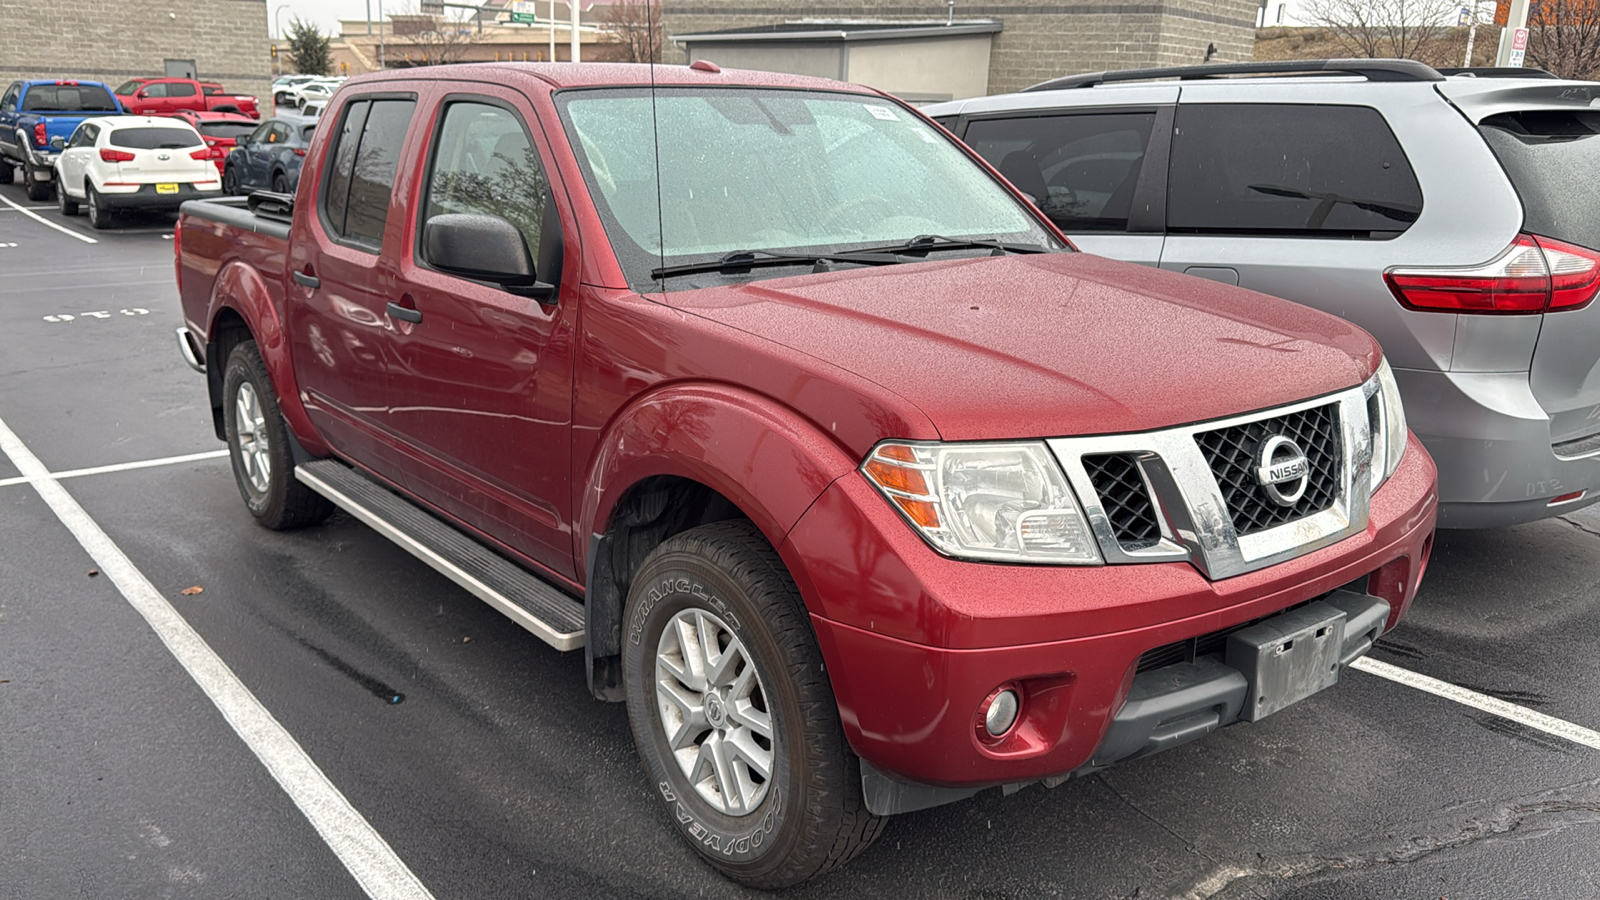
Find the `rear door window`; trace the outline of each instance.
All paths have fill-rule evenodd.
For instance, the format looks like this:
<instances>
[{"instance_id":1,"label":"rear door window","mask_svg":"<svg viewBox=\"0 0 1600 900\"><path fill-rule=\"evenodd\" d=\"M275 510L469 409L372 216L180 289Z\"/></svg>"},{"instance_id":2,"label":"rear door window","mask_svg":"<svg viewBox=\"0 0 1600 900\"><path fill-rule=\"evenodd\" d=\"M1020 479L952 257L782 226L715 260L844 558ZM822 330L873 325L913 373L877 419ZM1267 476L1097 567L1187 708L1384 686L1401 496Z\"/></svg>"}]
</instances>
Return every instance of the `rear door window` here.
<instances>
[{"instance_id":1,"label":"rear door window","mask_svg":"<svg viewBox=\"0 0 1600 900\"><path fill-rule=\"evenodd\" d=\"M1506 171L1524 206L1524 228L1533 233L1600 250L1600 115L1600 111L1574 110L1541 110L1504 113L1485 118L1478 128Z\"/></svg>"},{"instance_id":2,"label":"rear door window","mask_svg":"<svg viewBox=\"0 0 1600 900\"><path fill-rule=\"evenodd\" d=\"M196 92L195 86L191 84L182 82L171 82L166 85L167 97L187 97L194 96Z\"/></svg>"},{"instance_id":3,"label":"rear door window","mask_svg":"<svg viewBox=\"0 0 1600 900\"><path fill-rule=\"evenodd\" d=\"M1405 231L1420 214L1423 197L1413 169L1383 117L1374 108L1346 106L1245 104L1196 104L1178 107L1171 156L1167 218L1168 232L1314 236L1387 239Z\"/></svg>"},{"instance_id":4,"label":"rear door window","mask_svg":"<svg viewBox=\"0 0 1600 900\"><path fill-rule=\"evenodd\" d=\"M380 248L391 195L393 177L415 104L411 99L358 100L347 105L342 126L337 136L330 169L324 189L323 208L326 226L335 236L374 252Z\"/></svg>"},{"instance_id":5,"label":"rear door window","mask_svg":"<svg viewBox=\"0 0 1600 900\"><path fill-rule=\"evenodd\" d=\"M1037 205L1063 232L1125 231L1155 117L1153 112L1065 115L976 120L969 123L964 140L1019 189L1033 197Z\"/></svg>"}]
</instances>

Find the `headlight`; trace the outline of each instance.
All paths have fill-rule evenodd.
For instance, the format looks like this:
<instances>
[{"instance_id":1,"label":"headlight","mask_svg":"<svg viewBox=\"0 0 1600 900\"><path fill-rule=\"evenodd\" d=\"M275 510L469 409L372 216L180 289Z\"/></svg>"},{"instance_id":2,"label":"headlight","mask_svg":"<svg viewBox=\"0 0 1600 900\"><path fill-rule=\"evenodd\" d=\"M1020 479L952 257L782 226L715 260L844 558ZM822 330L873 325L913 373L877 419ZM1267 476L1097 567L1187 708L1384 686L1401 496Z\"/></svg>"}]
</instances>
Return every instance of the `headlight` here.
<instances>
[{"instance_id":1,"label":"headlight","mask_svg":"<svg viewBox=\"0 0 1600 900\"><path fill-rule=\"evenodd\" d=\"M860 469L928 542L945 555L969 559L1054 564L1100 564L1100 553L1069 485L1046 445L1039 443L982 444L922 444L887 442L876 446Z\"/></svg>"},{"instance_id":2,"label":"headlight","mask_svg":"<svg viewBox=\"0 0 1600 900\"><path fill-rule=\"evenodd\" d=\"M1373 445L1372 474L1372 488L1374 492L1397 470L1407 444L1407 427L1401 399L1391 368L1385 359L1368 383L1368 405Z\"/></svg>"}]
</instances>

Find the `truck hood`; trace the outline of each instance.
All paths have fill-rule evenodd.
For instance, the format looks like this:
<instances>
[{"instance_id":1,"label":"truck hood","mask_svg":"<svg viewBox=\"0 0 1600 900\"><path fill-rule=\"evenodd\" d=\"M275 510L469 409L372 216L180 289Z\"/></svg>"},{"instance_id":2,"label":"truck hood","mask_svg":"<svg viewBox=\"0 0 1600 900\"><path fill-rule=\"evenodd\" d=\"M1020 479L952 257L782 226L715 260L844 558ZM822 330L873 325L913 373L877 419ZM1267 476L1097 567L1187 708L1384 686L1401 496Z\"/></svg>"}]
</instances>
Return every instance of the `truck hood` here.
<instances>
[{"instance_id":1,"label":"truck hood","mask_svg":"<svg viewBox=\"0 0 1600 900\"><path fill-rule=\"evenodd\" d=\"M958 259L849 270L668 293L661 298L667 304L830 362L890 390L921 409L945 440L1045 437L1142 431L1219 418L1306 399L1360 384L1375 371L1381 353L1370 335L1341 319L1253 291L1080 253Z\"/></svg>"}]
</instances>

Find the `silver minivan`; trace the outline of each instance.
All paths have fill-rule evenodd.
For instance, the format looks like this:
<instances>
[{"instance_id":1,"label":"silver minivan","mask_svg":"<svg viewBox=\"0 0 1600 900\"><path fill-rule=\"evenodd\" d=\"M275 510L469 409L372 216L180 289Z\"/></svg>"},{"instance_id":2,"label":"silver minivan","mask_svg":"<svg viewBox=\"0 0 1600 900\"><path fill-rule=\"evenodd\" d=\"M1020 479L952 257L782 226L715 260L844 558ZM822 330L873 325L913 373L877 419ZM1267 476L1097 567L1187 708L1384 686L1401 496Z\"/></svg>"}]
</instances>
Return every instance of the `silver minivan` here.
<instances>
[{"instance_id":1,"label":"silver minivan","mask_svg":"<svg viewBox=\"0 0 1600 900\"><path fill-rule=\"evenodd\" d=\"M1600 501L1600 238L1600 83L1557 80L1537 70L1440 70L1400 59L1228 64L1068 76L1013 94L939 104L923 108L998 169L1085 251L1239 285L1341 315L1378 337L1399 381L1410 424L1439 464L1441 527L1488 527L1532 521ZM1298 351L1291 343L1260 348L1287 358Z\"/></svg>"}]
</instances>

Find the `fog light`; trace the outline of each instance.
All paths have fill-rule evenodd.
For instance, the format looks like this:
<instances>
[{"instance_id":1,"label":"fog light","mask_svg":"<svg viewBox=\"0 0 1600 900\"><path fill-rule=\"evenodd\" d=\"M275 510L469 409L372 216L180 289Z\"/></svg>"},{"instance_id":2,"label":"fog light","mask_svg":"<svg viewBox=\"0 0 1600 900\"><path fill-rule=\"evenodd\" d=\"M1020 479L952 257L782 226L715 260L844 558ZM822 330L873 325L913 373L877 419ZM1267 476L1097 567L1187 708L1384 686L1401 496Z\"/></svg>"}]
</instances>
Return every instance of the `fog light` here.
<instances>
[{"instance_id":1,"label":"fog light","mask_svg":"<svg viewBox=\"0 0 1600 900\"><path fill-rule=\"evenodd\" d=\"M1019 707L1019 698L1015 691L1005 688L991 697L983 714L985 728L991 737L1000 737L1010 730L1016 720Z\"/></svg>"}]
</instances>

